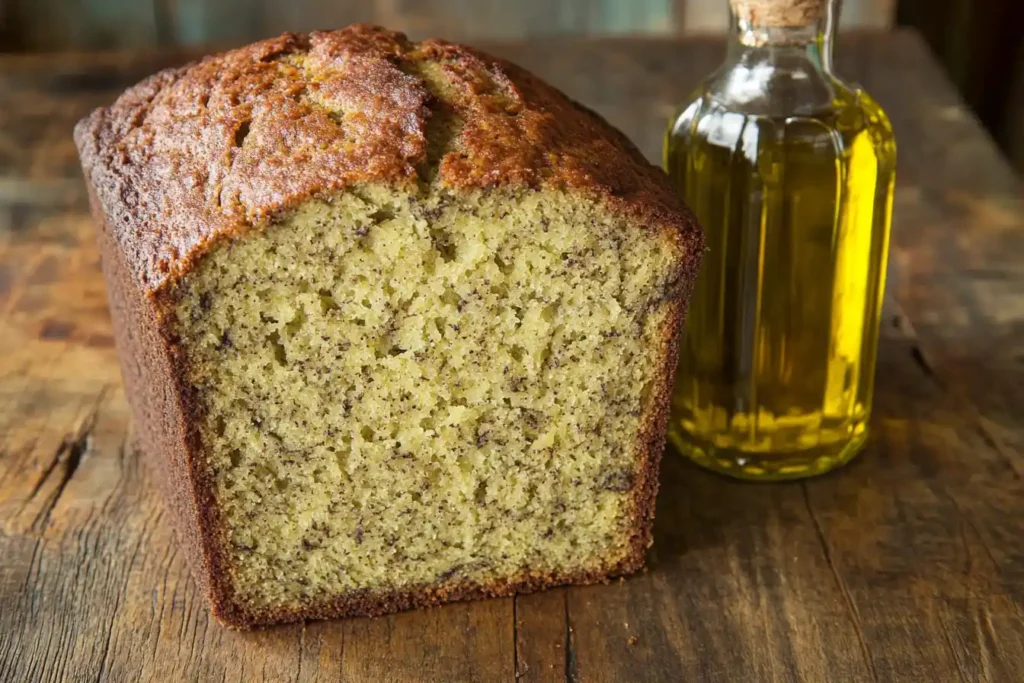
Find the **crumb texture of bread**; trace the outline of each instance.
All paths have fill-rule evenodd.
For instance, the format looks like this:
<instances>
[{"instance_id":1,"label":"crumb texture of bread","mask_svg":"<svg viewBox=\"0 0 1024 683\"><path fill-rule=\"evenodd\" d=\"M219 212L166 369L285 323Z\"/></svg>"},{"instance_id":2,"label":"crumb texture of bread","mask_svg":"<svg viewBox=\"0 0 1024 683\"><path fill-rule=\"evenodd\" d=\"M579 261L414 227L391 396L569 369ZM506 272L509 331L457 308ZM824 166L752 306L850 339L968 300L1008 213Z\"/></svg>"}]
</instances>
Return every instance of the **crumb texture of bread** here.
<instances>
[{"instance_id":1,"label":"crumb texture of bread","mask_svg":"<svg viewBox=\"0 0 1024 683\"><path fill-rule=\"evenodd\" d=\"M441 41L412 42L383 28L356 26L334 32L282 36L151 77L79 124L75 131L103 249L117 252L107 276L119 353L146 455L174 475L169 496L187 550L218 617L237 627L314 617L382 613L412 606L604 578L638 568L650 540L658 465L678 334L703 244L699 230L666 181L619 132L531 74L473 50ZM141 387L145 367L170 368L160 387Z\"/></svg>"},{"instance_id":2,"label":"crumb texture of bread","mask_svg":"<svg viewBox=\"0 0 1024 683\"><path fill-rule=\"evenodd\" d=\"M210 254L189 277L177 313L194 385L206 412L201 431L222 515L230 570L238 598L256 610L292 606L353 590L399 590L442 581L483 583L522 572L610 569L627 558L636 517L632 496L645 446L641 436L652 383L664 364L659 314L673 262L656 241L628 231L588 204L559 193L481 193L458 201L442 195L413 198L381 187L362 187L332 200L305 204L281 224Z\"/></svg>"}]
</instances>

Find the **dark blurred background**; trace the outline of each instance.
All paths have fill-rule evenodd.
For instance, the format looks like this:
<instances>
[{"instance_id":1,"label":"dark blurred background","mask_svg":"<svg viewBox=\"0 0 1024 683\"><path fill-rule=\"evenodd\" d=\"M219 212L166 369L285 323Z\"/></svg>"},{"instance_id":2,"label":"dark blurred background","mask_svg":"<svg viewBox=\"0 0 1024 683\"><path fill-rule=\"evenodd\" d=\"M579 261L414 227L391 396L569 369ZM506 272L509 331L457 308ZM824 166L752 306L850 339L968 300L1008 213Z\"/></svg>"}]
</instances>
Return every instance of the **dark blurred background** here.
<instances>
[{"instance_id":1,"label":"dark blurred background","mask_svg":"<svg viewBox=\"0 0 1024 683\"><path fill-rule=\"evenodd\" d=\"M467 42L510 41L540 37L637 36L668 37L725 31L727 23L727 0L0 0L0 52L23 52L120 49L149 50L162 48L235 45L282 32L338 27L356 21L373 22L404 31L415 37L438 36ZM844 0L842 27L857 30L911 26L921 31L965 99L1016 167L1024 170L1024 0Z\"/></svg>"}]
</instances>

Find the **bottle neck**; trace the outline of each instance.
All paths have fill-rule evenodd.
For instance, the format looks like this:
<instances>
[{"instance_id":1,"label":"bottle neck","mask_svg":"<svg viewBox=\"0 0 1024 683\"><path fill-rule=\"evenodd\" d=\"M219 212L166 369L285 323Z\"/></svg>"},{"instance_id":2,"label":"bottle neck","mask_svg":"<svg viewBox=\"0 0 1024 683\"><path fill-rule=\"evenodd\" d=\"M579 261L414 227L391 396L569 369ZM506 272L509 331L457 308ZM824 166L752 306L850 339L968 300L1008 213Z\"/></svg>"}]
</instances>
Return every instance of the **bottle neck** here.
<instances>
[{"instance_id":1,"label":"bottle neck","mask_svg":"<svg viewBox=\"0 0 1024 683\"><path fill-rule=\"evenodd\" d=\"M798 5L799 8L813 7L815 11L801 12L797 15L761 14L749 9L754 0L729 0L732 7L732 35L725 64L711 76L707 85L707 94L727 108L751 114L784 116L821 111L833 101L838 80L832 73L832 38L835 19L835 0L824 0ZM766 0L756 0L758 5L775 9L786 4L772 5Z\"/></svg>"},{"instance_id":2,"label":"bottle neck","mask_svg":"<svg viewBox=\"0 0 1024 683\"><path fill-rule=\"evenodd\" d=\"M823 3L821 14L816 17L809 17L804 24L796 26L769 25L752 21L746 13L738 12L735 7L731 7L731 39L729 45L729 61L748 59L776 61L780 60L796 67L811 68L831 74L834 26L836 17L835 0Z\"/></svg>"}]
</instances>

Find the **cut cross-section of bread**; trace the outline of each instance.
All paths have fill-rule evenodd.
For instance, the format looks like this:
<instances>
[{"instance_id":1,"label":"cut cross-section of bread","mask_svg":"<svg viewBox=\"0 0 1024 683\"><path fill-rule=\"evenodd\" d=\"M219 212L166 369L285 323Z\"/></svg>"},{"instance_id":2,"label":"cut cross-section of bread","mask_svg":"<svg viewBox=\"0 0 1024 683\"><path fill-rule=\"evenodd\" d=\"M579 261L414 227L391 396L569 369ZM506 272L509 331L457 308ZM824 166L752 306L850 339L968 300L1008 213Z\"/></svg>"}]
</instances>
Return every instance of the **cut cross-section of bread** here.
<instances>
[{"instance_id":1,"label":"cut cross-section of bread","mask_svg":"<svg viewBox=\"0 0 1024 683\"><path fill-rule=\"evenodd\" d=\"M289 35L156 75L81 123L76 132L94 208L123 372L143 451L154 464L196 575L219 618L234 626L251 626L304 618L372 614L451 600L599 580L638 569L650 543L657 475L677 339L702 243L697 228L658 170L600 118L513 65L443 41L414 42L382 29L357 25L338 32Z\"/></svg>"}]
</instances>

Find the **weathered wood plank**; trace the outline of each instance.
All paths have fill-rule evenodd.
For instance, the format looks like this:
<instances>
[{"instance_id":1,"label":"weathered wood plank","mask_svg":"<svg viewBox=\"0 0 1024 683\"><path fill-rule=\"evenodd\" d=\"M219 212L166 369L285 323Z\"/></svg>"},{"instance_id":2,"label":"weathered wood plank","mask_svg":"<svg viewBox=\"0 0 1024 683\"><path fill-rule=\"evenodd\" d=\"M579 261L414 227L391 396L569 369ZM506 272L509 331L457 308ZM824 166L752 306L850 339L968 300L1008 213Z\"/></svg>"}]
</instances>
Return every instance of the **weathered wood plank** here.
<instances>
[{"instance_id":1,"label":"weathered wood plank","mask_svg":"<svg viewBox=\"0 0 1024 683\"><path fill-rule=\"evenodd\" d=\"M1024 274L1017 256L1024 246L1024 208L1011 173L992 146L979 139L977 122L963 111L949 84L910 34L903 41L881 44L868 61L862 77L890 113L901 149L893 247L898 276L888 288L906 307L893 321L914 364L883 356L879 377L876 441L880 467L868 477L862 468L851 468L846 476L810 482L807 486L837 560L836 566L867 626L900 646L871 649L880 680L930 680L957 672L962 680L1012 680L1021 657L1020 628L992 629L991 624L1020 623L1024 601L1022 538L1024 522L1017 510L1022 495L1020 442L1008 443L988 425L998 424L1009 433L1019 435L1024 366L1006 362L1006 355L1016 353L1024 310ZM1013 394L1017 414L990 409L992 394ZM855 515L842 515L828 509L843 499L860 499ZM922 86L912 92L898 84L913 76ZM985 368L999 366L998 377Z\"/></svg>"},{"instance_id":2,"label":"weathered wood plank","mask_svg":"<svg viewBox=\"0 0 1024 683\"><path fill-rule=\"evenodd\" d=\"M512 598L448 605L437 609L417 611L376 619L351 620L343 624L345 648L342 671L344 680L373 682L380 680L393 681L425 680L436 681L465 681L514 680L515 673Z\"/></svg>"},{"instance_id":3,"label":"weathered wood plank","mask_svg":"<svg viewBox=\"0 0 1024 683\"><path fill-rule=\"evenodd\" d=\"M857 643L856 625L834 576L799 484L764 487L720 480L667 453L657 519L656 548L649 574L603 589L573 589L570 613L575 627L579 670L599 680L629 680L630 672L643 671L649 681L749 679L763 681L822 680L869 680L869 666Z\"/></svg>"},{"instance_id":4,"label":"weathered wood plank","mask_svg":"<svg viewBox=\"0 0 1024 683\"><path fill-rule=\"evenodd\" d=\"M296 625L255 633L230 632L212 621L174 544L148 479L130 445L127 410L120 387L96 254L69 135L73 121L145 73L187 56L27 58L2 63L0 85L0 606L0 680L516 680L542 681L811 680L1016 680L1024 653L1024 382L1024 270L1024 218L1018 184L913 34L854 37L841 44L841 69L864 82L891 113L901 147L890 293L881 353L873 441L863 456L843 471L802 484L756 486L719 479L667 453L650 571L625 582L460 605L378 619ZM543 41L496 47L609 117L656 159L664 120L723 53L717 41Z\"/></svg>"},{"instance_id":5,"label":"weathered wood plank","mask_svg":"<svg viewBox=\"0 0 1024 683\"><path fill-rule=\"evenodd\" d=\"M522 683L554 683L566 680L571 669L570 660L573 651L570 647L571 634L569 630L568 613L568 589L561 588L544 592L515 597L515 625L516 673Z\"/></svg>"}]
</instances>

